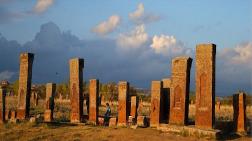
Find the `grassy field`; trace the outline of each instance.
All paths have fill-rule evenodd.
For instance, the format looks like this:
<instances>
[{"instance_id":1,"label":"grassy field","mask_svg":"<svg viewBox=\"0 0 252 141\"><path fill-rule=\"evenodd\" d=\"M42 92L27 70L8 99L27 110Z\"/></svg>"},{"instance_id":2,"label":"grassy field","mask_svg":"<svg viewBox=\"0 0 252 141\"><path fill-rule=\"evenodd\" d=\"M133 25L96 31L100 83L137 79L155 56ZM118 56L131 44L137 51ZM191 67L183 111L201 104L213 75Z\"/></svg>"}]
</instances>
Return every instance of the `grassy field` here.
<instances>
[{"instance_id":1,"label":"grassy field","mask_svg":"<svg viewBox=\"0 0 252 141\"><path fill-rule=\"evenodd\" d=\"M46 123L33 123L25 122L14 124L8 123L4 125L0 125L0 141L11 140L18 140L22 141L28 140L32 141L43 140L61 141L62 140L79 140L92 141L96 140L105 141L109 140L110 141L124 140L131 141L143 140L147 141L152 140L160 140L164 141L173 140L198 140L197 138L189 137L184 137L181 135L177 135L165 133L149 128L139 128L135 129L125 128L111 128L98 126L82 125L84 124L75 125L68 123L70 118L70 100L55 100L55 104L54 117L56 123L52 124ZM216 121L233 121L233 109L231 105L222 105L219 111L216 107ZM31 105L31 109L30 114L34 116L35 115L39 115L43 116L44 108L44 101L39 99L39 103L37 106ZM7 110L16 109L17 97L7 97L6 103L7 105ZM150 111L150 102L143 102L142 106L141 115L149 115ZM189 105L189 119L194 121L195 111L195 105ZM112 115L115 116L117 115L117 102L110 103L112 111ZM246 113L248 119L252 120L252 107L247 105ZM105 111L105 106L99 106L99 115L103 115ZM84 114L87 114L87 108L88 107L84 106ZM238 138L244 140L251 140L251 138L246 137L244 138ZM66 122L64 123L58 123L60 122Z\"/></svg>"}]
</instances>

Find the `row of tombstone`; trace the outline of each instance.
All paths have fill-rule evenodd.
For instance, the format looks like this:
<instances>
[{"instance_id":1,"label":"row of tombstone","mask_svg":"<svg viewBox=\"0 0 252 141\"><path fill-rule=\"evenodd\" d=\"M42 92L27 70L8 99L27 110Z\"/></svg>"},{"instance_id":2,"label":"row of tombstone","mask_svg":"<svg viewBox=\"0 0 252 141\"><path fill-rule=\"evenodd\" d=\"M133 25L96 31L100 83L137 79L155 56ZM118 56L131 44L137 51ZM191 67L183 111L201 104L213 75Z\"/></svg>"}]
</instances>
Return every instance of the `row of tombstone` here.
<instances>
[{"instance_id":1,"label":"row of tombstone","mask_svg":"<svg viewBox=\"0 0 252 141\"><path fill-rule=\"evenodd\" d=\"M161 81L152 81L151 92L151 101L150 124L151 127L157 127L161 123L166 123L178 125L188 125L189 99L190 76L190 72L192 61L191 57L177 57L172 59L171 78L164 79ZM216 45L212 44L201 44L196 47L195 79L196 81L196 100L195 127L203 129L213 129L215 122L215 67ZM233 95L234 119L234 130L240 132L246 132L246 110L245 97L247 96L243 93Z\"/></svg>"},{"instance_id":2,"label":"row of tombstone","mask_svg":"<svg viewBox=\"0 0 252 141\"><path fill-rule=\"evenodd\" d=\"M163 120L166 120L170 124L186 125L188 123L189 99L190 71L192 60L190 57L175 57L172 61L171 79L166 79L162 81L153 81L151 88L151 101L150 122L150 126L155 127ZM197 128L212 129L215 122L215 65L216 45L212 44L201 44L196 47L196 108L195 124ZM18 94L18 106L16 116L17 119L23 120L29 117L31 90L32 70L32 66L34 58L34 54L30 53L21 53L20 58L19 87ZM82 91L83 77L84 59L78 58L74 58L69 61L70 77L70 85L69 83L71 107L70 120L72 122L82 122L83 114L83 98ZM121 81L118 85L118 114L117 125L122 126L127 125L130 113L131 109L131 101L129 95L129 83L125 81ZM98 123L98 110L99 80L95 79L90 80L89 97L89 120ZM245 97L244 94L241 96L234 96L234 116L235 116L234 120L237 126L238 130L245 130L245 121L246 117L245 112ZM45 121L51 121L53 116L54 98L55 89L56 85L48 82L46 92L46 100ZM4 120L5 108L5 97L3 88L1 92L2 108L1 116ZM144 118L139 116L139 120Z\"/></svg>"}]
</instances>

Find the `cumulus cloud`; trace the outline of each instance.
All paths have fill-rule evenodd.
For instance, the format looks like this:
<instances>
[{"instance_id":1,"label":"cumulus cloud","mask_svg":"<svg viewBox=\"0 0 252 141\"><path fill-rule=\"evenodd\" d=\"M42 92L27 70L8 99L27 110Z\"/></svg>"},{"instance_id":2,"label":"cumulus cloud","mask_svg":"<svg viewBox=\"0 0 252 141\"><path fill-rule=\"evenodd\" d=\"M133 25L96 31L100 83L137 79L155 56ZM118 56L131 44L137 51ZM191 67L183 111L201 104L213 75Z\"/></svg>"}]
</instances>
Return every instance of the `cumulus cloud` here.
<instances>
[{"instance_id":1,"label":"cumulus cloud","mask_svg":"<svg viewBox=\"0 0 252 141\"><path fill-rule=\"evenodd\" d=\"M37 0L37 2L33 9L35 13L39 13L37 14L45 12L52 4L53 6L54 0Z\"/></svg>"},{"instance_id":2,"label":"cumulus cloud","mask_svg":"<svg viewBox=\"0 0 252 141\"><path fill-rule=\"evenodd\" d=\"M230 63L235 64L251 64L252 62L251 63L252 57L252 42L247 42L249 43L244 43L240 44L233 48L227 48L223 49L223 51L221 53L221 57L226 58L224 59L229 60Z\"/></svg>"},{"instance_id":3,"label":"cumulus cloud","mask_svg":"<svg viewBox=\"0 0 252 141\"><path fill-rule=\"evenodd\" d=\"M162 35L158 36L156 35L152 38L152 42L151 47L155 52L155 53L164 55L169 56L167 55L178 54L183 54L187 55L191 53L191 49L184 47L183 43L178 41L177 40L174 36Z\"/></svg>"},{"instance_id":4,"label":"cumulus cloud","mask_svg":"<svg viewBox=\"0 0 252 141\"><path fill-rule=\"evenodd\" d=\"M136 10L133 12L129 14L129 19L133 21L134 23L139 24L149 23L151 22L158 21L160 18L161 17L152 13L145 13L144 3L143 5L143 3L139 3Z\"/></svg>"},{"instance_id":5,"label":"cumulus cloud","mask_svg":"<svg viewBox=\"0 0 252 141\"><path fill-rule=\"evenodd\" d=\"M16 73L12 72L8 71L9 70L4 70L6 71L0 72L0 80L10 80L8 79L12 78L12 76Z\"/></svg>"},{"instance_id":6,"label":"cumulus cloud","mask_svg":"<svg viewBox=\"0 0 252 141\"><path fill-rule=\"evenodd\" d=\"M120 34L117 40L117 44L119 47L128 48L137 48L141 46L146 43L148 39L148 35L145 31L145 27L144 25L140 25L138 26L137 26L131 31L127 33Z\"/></svg>"},{"instance_id":7,"label":"cumulus cloud","mask_svg":"<svg viewBox=\"0 0 252 141\"><path fill-rule=\"evenodd\" d=\"M117 82L121 80L127 80L134 86L146 88L149 88L151 80L160 80L165 77L170 77L171 71L171 61L175 54L162 55L154 51L150 45L168 48L166 47L171 44L174 48L178 46L186 48L179 40L174 37L166 35L162 35L156 36L156 43L154 43L145 38L145 43L141 45L140 49L133 50L134 53L129 53L126 55L122 55L117 52L118 46L118 40L100 38L92 40L88 39L84 39L82 40L68 32L61 31L57 25L53 23L46 23L41 26L40 30L36 35L33 40L23 45L18 44L18 42L6 40L3 36L0 35L0 72L8 71L9 72L19 72L19 56L20 52L33 52L35 55L33 66L33 83L45 83L51 81L56 83L64 81L66 82L69 78L69 66L68 62L70 58L80 57L85 59L84 80L87 81L92 78L97 78L106 83L112 81ZM217 50L216 65L216 95L232 95L237 89L241 89L245 91L251 92L251 69L250 65L246 64L246 59L234 59L244 63L239 63L233 62L231 58L246 58L251 60L250 55L247 55L244 50L251 52L251 50L247 49L250 43L246 44L241 44L230 48L229 54L223 54L224 50L220 49ZM195 85L194 75L195 67L192 65L191 76L191 85ZM18 79L18 73L12 73L12 76L7 77L12 82ZM136 28L141 34L145 34L144 26ZM194 58L194 51L190 56ZM180 55L185 55L185 53L181 53ZM7 59L9 63L5 63ZM190 90L194 90L192 86ZM239 47L241 49L234 49Z\"/></svg>"},{"instance_id":8,"label":"cumulus cloud","mask_svg":"<svg viewBox=\"0 0 252 141\"><path fill-rule=\"evenodd\" d=\"M92 31L97 34L100 35L104 35L112 32L119 26L120 22L120 17L117 15L113 15L111 16L107 19L108 20L102 22L95 27L94 27Z\"/></svg>"}]
</instances>

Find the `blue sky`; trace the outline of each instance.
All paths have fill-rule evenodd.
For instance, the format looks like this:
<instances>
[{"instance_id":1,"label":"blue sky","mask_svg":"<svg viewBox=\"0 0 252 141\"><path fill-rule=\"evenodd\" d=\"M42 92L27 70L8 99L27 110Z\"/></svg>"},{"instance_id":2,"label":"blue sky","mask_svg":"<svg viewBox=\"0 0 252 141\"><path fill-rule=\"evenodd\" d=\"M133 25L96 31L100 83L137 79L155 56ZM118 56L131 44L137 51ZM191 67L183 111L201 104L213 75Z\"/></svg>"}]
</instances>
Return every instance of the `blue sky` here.
<instances>
[{"instance_id":1,"label":"blue sky","mask_svg":"<svg viewBox=\"0 0 252 141\"><path fill-rule=\"evenodd\" d=\"M215 43L217 46L217 60L216 65L217 93L225 95L232 93L239 89L252 92L251 84L252 84L251 66L252 52L252 12L251 8L252 4L251 0L192 0L188 1L180 0L159 0L155 1L149 0L138 1L118 0L108 0L104 1L92 0L5 0L0 0L0 55L6 57L10 60L8 64L2 61L0 63L4 63L0 68L0 79L6 79L13 80L17 79L18 73L18 56L21 51L32 51L38 56L34 66L34 77L33 82L38 83L44 83L53 78L53 81L60 82L68 79L68 67L67 60L72 57L78 56L86 59L87 67L84 73L87 79L96 77L101 79L105 82L125 79L131 82L134 86L148 88L150 84L151 80L160 79L170 76L170 64L173 57L184 55L195 57L195 45L201 43ZM192 66L191 75L191 89L194 89L194 66ZM57 65L52 66L46 69L50 58L54 62L62 62ZM63 75L54 78L53 72L58 72ZM6 56L6 51L10 54ZM228 88L228 92L223 90Z\"/></svg>"}]
</instances>

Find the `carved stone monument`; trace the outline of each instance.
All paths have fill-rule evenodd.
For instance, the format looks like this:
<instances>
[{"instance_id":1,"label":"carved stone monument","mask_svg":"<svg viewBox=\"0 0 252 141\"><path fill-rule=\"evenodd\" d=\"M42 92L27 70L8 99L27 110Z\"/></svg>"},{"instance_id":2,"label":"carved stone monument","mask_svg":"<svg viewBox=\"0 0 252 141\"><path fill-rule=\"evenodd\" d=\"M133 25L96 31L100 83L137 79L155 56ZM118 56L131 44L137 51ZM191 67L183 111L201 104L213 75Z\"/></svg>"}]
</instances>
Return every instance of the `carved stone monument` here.
<instances>
[{"instance_id":1,"label":"carved stone monument","mask_svg":"<svg viewBox=\"0 0 252 141\"><path fill-rule=\"evenodd\" d=\"M157 127L159 125L161 116L159 115L162 115L160 109L160 105L162 90L163 85L162 81L152 81L151 88L151 103L150 120L150 126L153 127Z\"/></svg>"},{"instance_id":2,"label":"carved stone monument","mask_svg":"<svg viewBox=\"0 0 252 141\"><path fill-rule=\"evenodd\" d=\"M171 80L168 78L164 78L166 79L162 79L163 85L161 99L161 108L162 112L160 113L162 113L161 118L161 122L166 123L170 122L169 121L169 117L170 105L170 96Z\"/></svg>"},{"instance_id":3,"label":"carved stone monument","mask_svg":"<svg viewBox=\"0 0 252 141\"><path fill-rule=\"evenodd\" d=\"M99 80L95 79L91 79L90 81L89 88L89 121L96 125L97 124L98 124L99 105L98 101L99 91Z\"/></svg>"},{"instance_id":4,"label":"carved stone monument","mask_svg":"<svg viewBox=\"0 0 252 141\"><path fill-rule=\"evenodd\" d=\"M5 110L6 105L5 107L6 97L6 92L5 88L1 88L1 85L0 88L0 100L1 106L0 104L1 108L0 111L1 109L0 114L0 123L4 123L6 119L5 116L6 113Z\"/></svg>"},{"instance_id":5,"label":"carved stone monument","mask_svg":"<svg viewBox=\"0 0 252 141\"><path fill-rule=\"evenodd\" d=\"M46 86L46 93L45 106L45 110L46 108L44 115L44 121L47 122L51 122L53 119L54 103L54 99L56 92L56 84L54 83L47 83Z\"/></svg>"},{"instance_id":6,"label":"carved stone monument","mask_svg":"<svg viewBox=\"0 0 252 141\"><path fill-rule=\"evenodd\" d=\"M235 94L233 97L233 104L234 114L233 118L234 122L234 130L237 132L245 133L247 129L246 128L246 124L247 126L246 121L246 94L242 92L238 93L240 94Z\"/></svg>"},{"instance_id":7,"label":"carved stone monument","mask_svg":"<svg viewBox=\"0 0 252 141\"><path fill-rule=\"evenodd\" d=\"M186 125L188 121L189 99L189 95L190 77L190 72L192 60L190 57L177 57L172 60L172 70L171 83L170 106L170 110L169 123L172 124L182 125Z\"/></svg>"},{"instance_id":8,"label":"carved stone monument","mask_svg":"<svg viewBox=\"0 0 252 141\"><path fill-rule=\"evenodd\" d=\"M130 109L129 94L129 83L125 81L120 81L118 85L118 126L127 126L128 117L130 113Z\"/></svg>"},{"instance_id":9,"label":"carved stone monument","mask_svg":"<svg viewBox=\"0 0 252 141\"><path fill-rule=\"evenodd\" d=\"M195 63L196 69L196 73L195 77L196 83L196 105L195 122L195 126L199 128L210 129L212 129L214 124L215 118L215 63L216 49L216 45L212 44L198 44L196 48L196 65Z\"/></svg>"},{"instance_id":10,"label":"carved stone monument","mask_svg":"<svg viewBox=\"0 0 252 141\"><path fill-rule=\"evenodd\" d=\"M72 122L81 122L81 121L83 114L83 97L82 93L83 79L83 75L84 59L76 58L69 60L70 70L70 88L69 86L70 92L71 107L70 120Z\"/></svg>"},{"instance_id":11,"label":"carved stone monument","mask_svg":"<svg viewBox=\"0 0 252 141\"><path fill-rule=\"evenodd\" d=\"M20 64L19 81L18 99L18 101L17 118L22 120L29 117L30 101L31 88L32 72L32 67L34 56L34 54L30 53L22 53L20 56Z\"/></svg>"}]
</instances>

